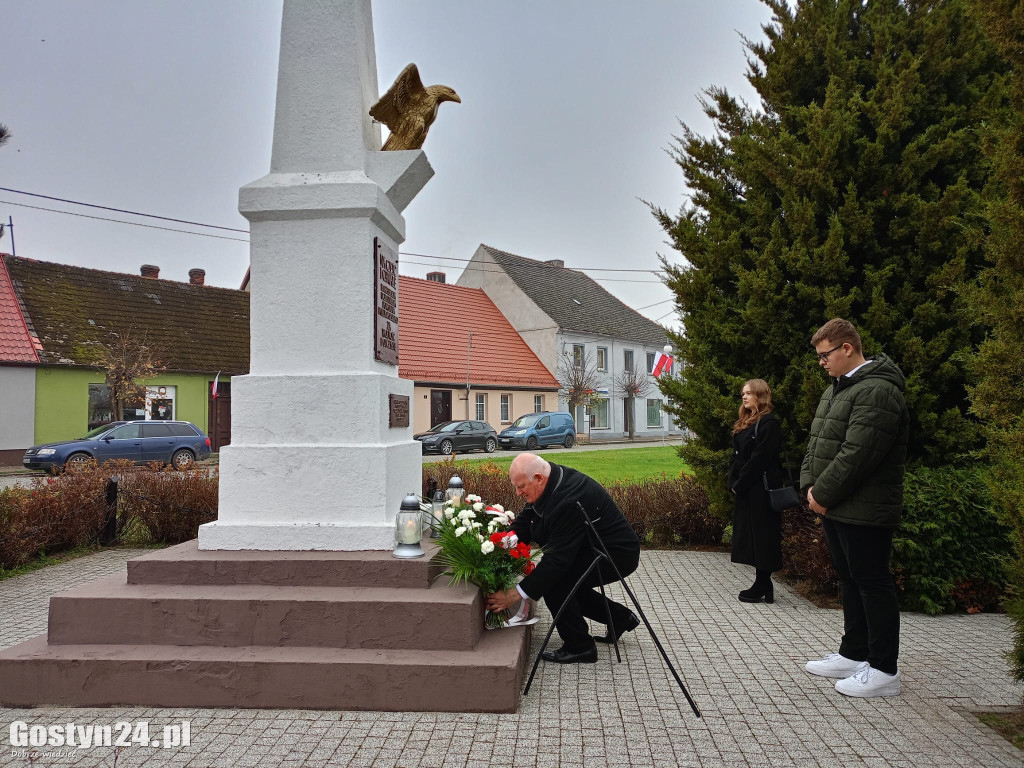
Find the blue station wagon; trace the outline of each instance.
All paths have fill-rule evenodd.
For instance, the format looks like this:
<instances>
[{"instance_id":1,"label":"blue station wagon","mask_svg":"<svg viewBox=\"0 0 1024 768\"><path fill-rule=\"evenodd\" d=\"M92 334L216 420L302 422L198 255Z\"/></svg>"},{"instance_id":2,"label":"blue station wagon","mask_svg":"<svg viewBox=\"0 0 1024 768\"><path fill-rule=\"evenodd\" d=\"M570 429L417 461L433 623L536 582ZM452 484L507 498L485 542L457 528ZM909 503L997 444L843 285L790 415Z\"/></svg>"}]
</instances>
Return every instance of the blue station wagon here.
<instances>
[{"instance_id":1,"label":"blue station wagon","mask_svg":"<svg viewBox=\"0 0 1024 768\"><path fill-rule=\"evenodd\" d=\"M180 470L189 468L197 461L210 456L210 439L193 423L182 421L154 421L113 422L93 429L82 438L34 446L26 451L23 458L23 467L30 469L50 470L94 460L100 463L113 459L131 460L139 465L158 460Z\"/></svg>"}]
</instances>

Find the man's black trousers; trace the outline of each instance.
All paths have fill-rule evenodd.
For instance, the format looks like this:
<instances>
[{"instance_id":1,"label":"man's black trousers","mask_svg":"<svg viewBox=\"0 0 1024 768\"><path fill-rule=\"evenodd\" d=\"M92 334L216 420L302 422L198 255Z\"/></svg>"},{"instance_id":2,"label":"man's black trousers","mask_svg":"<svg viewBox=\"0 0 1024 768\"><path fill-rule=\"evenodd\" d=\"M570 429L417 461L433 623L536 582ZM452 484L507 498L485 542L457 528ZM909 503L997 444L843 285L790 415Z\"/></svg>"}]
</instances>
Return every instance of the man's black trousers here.
<instances>
[{"instance_id":1,"label":"man's black trousers","mask_svg":"<svg viewBox=\"0 0 1024 768\"><path fill-rule=\"evenodd\" d=\"M586 618L606 625L608 619L608 611L605 605L610 606L612 620L618 628L630 619L631 611L620 603L602 597L598 586L618 581L618 576L610 564L604 558L600 565L592 571L567 606L555 627L566 649L573 652L584 651L594 646L594 640L590 635ZM584 546L564 578L546 592L543 597L553 617L558 612L576 583L596 556L590 546ZM639 560L639 550L632 552L611 552L613 561L624 578L636 570Z\"/></svg>"},{"instance_id":2,"label":"man's black trousers","mask_svg":"<svg viewBox=\"0 0 1024 768\"><path fill-rule=\"evenodd\" d=\"M839 651L846 658L857 661L868 661L873 668L891 674L897 673L900 618L897 591L889 568L894 529L832 521L826 515L822 520L833 565L839 579L844 617L844 634Z\"/></svg>"}]
</instances>

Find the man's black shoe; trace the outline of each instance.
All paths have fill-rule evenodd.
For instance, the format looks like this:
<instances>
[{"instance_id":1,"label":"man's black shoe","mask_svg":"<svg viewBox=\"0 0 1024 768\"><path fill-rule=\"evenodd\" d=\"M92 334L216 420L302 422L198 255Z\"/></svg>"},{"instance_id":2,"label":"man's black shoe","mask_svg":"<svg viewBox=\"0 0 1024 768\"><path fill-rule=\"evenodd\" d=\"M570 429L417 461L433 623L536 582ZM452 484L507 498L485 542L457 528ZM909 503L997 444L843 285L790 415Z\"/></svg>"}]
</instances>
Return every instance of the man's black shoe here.
<instances>
[{"instance_id":1,"label":"man's black shoe","mask_svg":"<svg viewBox=\"0 0 1024 768\"><path fill-rule=\"evenodd\" d=\"M542 653L542 658L547 661L562 664L591 663L596 663L598 658L596 647L592 647L586 650L577 652L569 651L563 647L553 651L546 651Z\"/></svg>"},{"instance_id":2,"label":"man's black shoe","mask_svg":"<svg viewBox=\"0 0 1024 768\"><path fill-rule=\"evenodd\" d=\"M629 617L622 625L616 624L614 635L610 632L606 635L594 637L595 641L610 644L617 642L626 632L630 632L636 629L641 623L639 618L634 614L631 611Z\"/></svg>"}]
</instances>

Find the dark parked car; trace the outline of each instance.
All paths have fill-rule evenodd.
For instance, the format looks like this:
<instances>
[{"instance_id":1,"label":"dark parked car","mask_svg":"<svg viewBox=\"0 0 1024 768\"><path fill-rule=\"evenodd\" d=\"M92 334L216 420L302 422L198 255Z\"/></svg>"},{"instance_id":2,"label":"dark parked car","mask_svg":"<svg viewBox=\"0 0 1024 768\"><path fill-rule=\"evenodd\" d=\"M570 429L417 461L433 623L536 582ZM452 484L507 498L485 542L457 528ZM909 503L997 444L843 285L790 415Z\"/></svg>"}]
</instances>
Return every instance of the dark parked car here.
<instances>
[{"instance_id":1,"label":"dark parked car","mask_svg":"<svg viewBox=\"0 0 1024 768\"><path fill-rule=\"evenodd\" d=\"M100 463L112 459L128 459L140 464L156 461L168 463L178 469L189 469L195 461L207 458L210 454L210 440L196 425L183 421L117 421L95 428L79 439L34 446L26 451L23 460L24 468L47 470L85 462L94 459Z\"/></svg>"},{"instance_id":2,"label":"dark parked car","mask_svg":"<svg viewBox=\"0 0 1024 768\"><path fill-rule=\"evenodd\" d=\"M524 447L530 450L545 446L560 445L570 449L574 444L576 437L575 422L569 412L540 412L522 415L509 427L499 434L498 441L502 448Z\"/></svg>"},{"instance_id":3,"label":"dark parked car","mask_svg":"<svg viewBox=\"0 0 1024 768\"><path fill-rule=\"evenodd\" d=\"M436 425L426 432L414 435L414 439L419 440L422 444L423 453L437 452L449 456L453 451L462 452L473 450L483 450L489 453L497 448L497 434L491 426L481 421L446 421Z\"/></svg>"}]
</instances>

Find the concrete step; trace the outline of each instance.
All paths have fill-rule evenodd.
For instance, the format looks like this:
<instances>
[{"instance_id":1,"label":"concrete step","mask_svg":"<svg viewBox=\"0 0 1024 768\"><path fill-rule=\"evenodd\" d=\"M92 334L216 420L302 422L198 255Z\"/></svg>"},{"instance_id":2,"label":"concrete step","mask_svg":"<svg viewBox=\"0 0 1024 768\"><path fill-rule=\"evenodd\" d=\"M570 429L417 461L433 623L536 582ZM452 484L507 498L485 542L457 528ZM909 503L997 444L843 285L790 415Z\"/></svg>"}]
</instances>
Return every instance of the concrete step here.
<instances>
[{"instance_id":1,"label":"concrete step","mask_svg":"<svg viewBox=\"0 0 1024 768\"><path fill-rule=\"evenodd\" d=\"M134 584L165 584L220 585L247 584L334 587L384 587L429 588L442 569L430 561L438 548L429 538L423 540L426 557L413 559L395 559L390 552L264 551L199 551L197 539L128 561L128 582Z\"/></svg>"},{"instance_id":2,"label":"concrete step","mask_svg":"<svg viewBox=\"0 0 1024 768\"><path fill-rule=\"evenodd\" d=\"M472 651L379 650L328 648L248 646L232 647L157 645L53 645L40 636L0 652L0 704L11 707L50 706L62 707L141 706L171 707L296 708L391 711L514 712L517 707L529 645L529 626L484 633Z\"/></svg>"},{"instance_id":3,"label":"concrete step","mask_svg":"<svg viewBox=\"0 0 1024 768\"><path fill-rule=\"evenodd\" d=\"M224 585L126 584L124 575L99 580L55 595L50 599L48 640L51 645L101 644L195 646L258 646L471 651L484 631L482 594L474 587L451 587L443 576L428 589L407 589L383 587L274 586L248 584Z\"/></svg>"}]
</instances>

